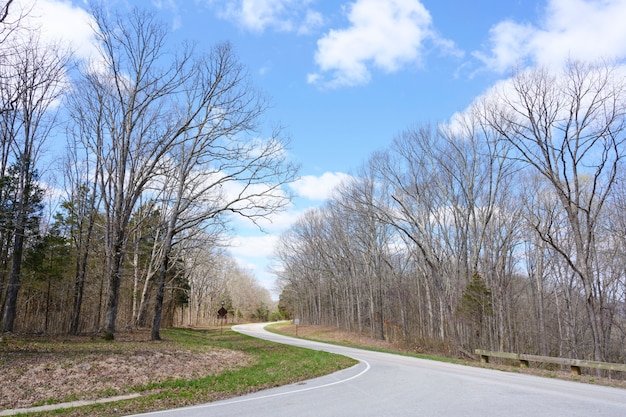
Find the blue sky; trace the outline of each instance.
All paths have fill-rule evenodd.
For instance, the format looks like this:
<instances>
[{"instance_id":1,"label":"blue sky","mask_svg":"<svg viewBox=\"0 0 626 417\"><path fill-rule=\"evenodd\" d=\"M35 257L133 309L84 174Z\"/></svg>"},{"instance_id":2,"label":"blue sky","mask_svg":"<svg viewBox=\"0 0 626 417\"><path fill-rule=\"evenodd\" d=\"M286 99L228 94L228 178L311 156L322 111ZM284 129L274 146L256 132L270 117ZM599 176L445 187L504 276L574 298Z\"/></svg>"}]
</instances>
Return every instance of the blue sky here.
<instances>
[{"instance_id":1,"label":"blue sky","mask_svg":"<svg viewBox=\"0 0 626 417\"><path fill-rule=\"evenodd\" d=\"M616 58L622 60L626 57L626 0L549 0L545 1L501 0L458 1L438 0L109 0L110 7L123 8L135 5L156 10L171 28L173 38L191 40L206 48L219 41L230 41L243 64L247 66L255 83L271 97L273 105L266 119L282 124L291 137L290 155L301 167L302 179L292 187L298 196L290 209L267 226L268 234L260 234L240 221L235 223L239 234L231 251L243 265L253 270L263 285L272 289L273 277L267 270L269 256L279 233L309 207L321 204L335 184L368 159L372 152L385 148L399 132L419 123L445 123L457 112L461 112L497 82L509 78L513 65L558 67L568 58L583 59ZM79 54L89 52L89 37L83 1L37 0L36 10L42 10L41 15L56 17L43 24L50 34L72 41ZM33 0L18 0L27 4Z\"/></svg>"}]
</instances>

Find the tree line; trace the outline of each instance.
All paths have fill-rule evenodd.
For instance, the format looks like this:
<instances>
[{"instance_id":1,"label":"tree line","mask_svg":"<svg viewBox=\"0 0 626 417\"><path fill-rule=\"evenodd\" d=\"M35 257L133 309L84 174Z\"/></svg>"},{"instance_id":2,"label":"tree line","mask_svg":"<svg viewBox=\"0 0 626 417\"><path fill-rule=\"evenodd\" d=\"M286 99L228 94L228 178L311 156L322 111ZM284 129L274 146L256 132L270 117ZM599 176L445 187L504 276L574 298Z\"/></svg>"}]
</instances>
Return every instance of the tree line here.
<instances>
[{"instance_id":1,"label":"tree line","mask_svg":"<svg viewBox=\"0 0 626 417\"><path fill-rule=\"evenodd\" d=\"M471 356L475 348L622 362L626 361L625 203L626 78L623 66L613 63L569 62L559 71L538 68L518 70L512 79L498 84L450 123L434 126L421 124L401 132L387 149L373 154L324 206L309 211L283 235L275 256L281 264L281 308L309 323L331 325L402 343L416 350Z\"/></svg>"},{"instance_id":2,"label":"tree line","mask_svg":"<svg viewBox=\"0 0 626 417\"><path fill-rule=\"evenodd\" d=\"M289 141L280 128L263 134L268 98L256 88L229 43L217 43L205 52L192 43L176 44L170 41L168 28L150 12L136 8L123 15L94 3L90 9L96 53L88 62L74 59L71 52L43 40L38 30L24 27L10 2L6 2L0 51L0 315L3 332L85 333L95 331L112 340L118 328L152 327L152 339L159 340L162 322L173 323L177 309L198 314L226 302L230 310L244 317L257 314L270 303L268 292L252 282L251 273L236 267L224 250L230 216L238 214L255 222L284 208L290 199L283 186L294 179L297 169L287 158L285 147ZM55 174L62 185L54 191L41 180L42 172ZM206 280L213 280L221 288L206 289ZM59 202L58 211L52 207L50 195ZM57 148L52 164L50 148Z\"/></svg>"}]
</instances>

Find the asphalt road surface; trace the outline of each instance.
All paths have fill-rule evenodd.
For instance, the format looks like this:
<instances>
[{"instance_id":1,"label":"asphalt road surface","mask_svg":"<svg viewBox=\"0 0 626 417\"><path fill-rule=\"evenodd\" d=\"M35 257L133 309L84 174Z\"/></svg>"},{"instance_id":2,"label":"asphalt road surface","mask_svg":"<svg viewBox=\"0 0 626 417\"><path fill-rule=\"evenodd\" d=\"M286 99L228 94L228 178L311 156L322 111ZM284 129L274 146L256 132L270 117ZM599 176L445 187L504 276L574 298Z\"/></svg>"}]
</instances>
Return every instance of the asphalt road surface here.
<instances>
[{"instance_id":1,"label":"asphalt road surface","mask_svg":"<svg viewBox=\"0 0 626 417\"><path fill-rule=\"evenodd\" d=\"M228 417L243 416L266 417L386 416L399 417L411 416L428 417L505 417L524 416L541 417L578 416L582 417L603 416L626 417L626 390L480 368L458 365L324 344L278 335L265 331L262 324L235 326L233 330L256 337L303 347L337 353L357 359L360 363L353 367L324 377L231 399L197 406L146 414L142 416L165 417Z\"/></svg>"}]
</instances>

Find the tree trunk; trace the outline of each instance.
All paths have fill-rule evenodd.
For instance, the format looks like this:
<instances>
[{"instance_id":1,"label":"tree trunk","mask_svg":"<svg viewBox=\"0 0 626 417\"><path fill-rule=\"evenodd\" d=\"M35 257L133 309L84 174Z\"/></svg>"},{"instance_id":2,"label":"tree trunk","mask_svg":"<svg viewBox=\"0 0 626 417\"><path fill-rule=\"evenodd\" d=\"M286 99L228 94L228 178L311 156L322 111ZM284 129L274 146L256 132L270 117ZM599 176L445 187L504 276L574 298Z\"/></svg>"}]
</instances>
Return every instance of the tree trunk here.
<instances>
[{"instance_id":1,"label":"tree trunk","mask_svg":"<svg viewBox=\"0 0 626 417\"><path fill-rule=\"evenodd\" d=\"M155 264L154 260L159 259L158 257L160 252L159 247L159 238L160 234L158 230L151 252L151 260L148 266L148 269L145 280L143 284L138 312L136 319L136 325L142 327L147 326L148 318L148 303L150 296L150 288L154 278L155 272L152 266ZM159 260L159 265L162 263Z\"/></svg>"},{"instance_id":2,"label":"tree trunk","mask_svg":"<svg viewBox=\"0 0 626 417\"><path fill-rule=\"evenodd\" d=\"M117 237L117 241L113 248L113 253L111 269L108 282L108 292L107 296L103 337L106 340L113 340L114 338L118 306L119 302L119 294L122 278L123 243L123 236Z\"/></svg>"},{"instance_id":3,"label":"tree trunk","mask_svg":"<svg viewBox=\"0 0 626 417\"><path fill-rule=\"evenodd\" d=\"M168 227L163 244L162 251L162 257L158 272L157 293L156 291L155 307L151 335L151 340L161 340L160 334L160 330L162 318L163 303L165 291L165 284L168 267L169 258L171 254L176 222L180 205L180 201L182 197L182 190L178 189L181 191L177 197L174 207L171 219L169 220ZM179 186L182 187L182 182Z\"/></svg>"},{"instance_id":4,"label":"tree trunk","mask_svg":"<svg viewBox=\"0 0 626 417\"><path fill-rule=\"evenodd\" d=\"M74 289L74 300L71 321L70 334L74 336L78 334L82 304L87 266L91 243L91 238L95 221L95 217L92 200L92 208L89 217L89 222L84 241L80 248L82 252L77 255L76 275ZM95 198L95 191L94 189L92 197Z\"/></svg>"},{"instance_id":5,"label":"tree trunk","mask_svg":"<svg viewBox=\"0 0 626 417\"><path fill-rule=\"evenodd\" d=\"M14 329L14 324L16 317L18 292L20 287L20 279L24 237L24 227L22 226L16 230L12 258L12 266L7 287L7 291L3 321L2 332L5 333L11 333Z\"/></svg>"},{"instance_id":6,"label":"tree trunk","mask_svg":"<svg viewBox=\"0 0 626 417\"><path fill-rule=\"evenodd\" d=\"M164 295L165 291L165 283L168 266L168 260L169 254L166 254L162 259L160 268L159 268L155 307L151 332L151 340L161 340L160 333Z\"/></svg>"}]
</instances>

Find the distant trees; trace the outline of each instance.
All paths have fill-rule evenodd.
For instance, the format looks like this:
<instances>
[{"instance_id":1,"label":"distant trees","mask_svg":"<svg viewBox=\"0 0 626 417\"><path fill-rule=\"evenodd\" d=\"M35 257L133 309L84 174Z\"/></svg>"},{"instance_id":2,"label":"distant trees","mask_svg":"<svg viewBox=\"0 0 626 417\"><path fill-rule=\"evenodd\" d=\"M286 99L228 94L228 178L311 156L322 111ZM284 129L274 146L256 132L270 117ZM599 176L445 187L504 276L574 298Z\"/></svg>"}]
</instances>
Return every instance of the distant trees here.
<instances>
[{"instance_id":1,"label":"distant trees","mask_svg":"<svg viewBox=\"0 0 626 417\"><path fill-rule=\"evenodd\" d=\"M204 326L218 324L217 312L223 305L228 312L229 323L233 320L269 320L267 316L259 317L259 313L268 308L272 303L269 291L258 284L252 274L241 267L224 250L214 246L202 246L192 251L193 256L187 260L194 265L189 265L186 269L190 271L189 281L189 303L181 317L175 319L175 324L189 326Z\"/></svg>"},{"instance_id":2,"label":"distant trees","mask_svg":"<svg viewBox=\"0 0 626 417\"><path fill-rule=\"evenodd\" d=\"M344 185L326 205L305 215L282 239L276 255L282 265L281 278L284 288L281 305L309 322L367 331L373 336L398 340L418 349L434 349L470 355L474 347L623 361L625 274L616 264L622 260L621 205L626 133L626 82L622 67L600 64L569 63L559 75L542 69L520 71L510 83L503 83L448 125L438 127L418 126L400 134L388 150L375 154L351 183Z\"/></svg>"}]
</instances>

